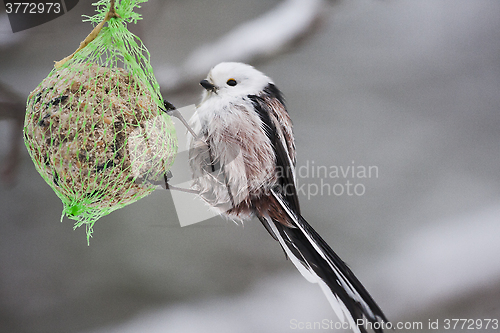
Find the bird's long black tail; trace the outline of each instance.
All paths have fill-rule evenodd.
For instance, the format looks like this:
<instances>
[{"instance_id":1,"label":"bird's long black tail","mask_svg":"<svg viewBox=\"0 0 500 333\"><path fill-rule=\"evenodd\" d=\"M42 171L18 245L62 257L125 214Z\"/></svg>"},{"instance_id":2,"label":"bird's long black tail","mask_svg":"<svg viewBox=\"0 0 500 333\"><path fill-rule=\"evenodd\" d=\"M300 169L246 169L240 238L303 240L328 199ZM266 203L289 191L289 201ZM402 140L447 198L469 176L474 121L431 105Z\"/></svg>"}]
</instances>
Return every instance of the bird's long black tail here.
<instances>
[{"instance_id":1,"label":"bird's long black tail","mask_svg":"<svg viewBox=\"0 0 500 333\"><path fill-rule=\"evenodd\" d=\"M321 237L307 222L304 218L299 215L296 219L296 228L291 228L272 220L268 217L260 217L261 221L268 230L279 242L290 259L306 279L311 282L319 284L340 320L344 323L346 319L354 331L366 333L365 326L372 327L375 332L383 332L384 323L389 323L381 310L364 287L349 268ZM372 323L366 326L361 323Z\"/></svg>"}]
</instances>

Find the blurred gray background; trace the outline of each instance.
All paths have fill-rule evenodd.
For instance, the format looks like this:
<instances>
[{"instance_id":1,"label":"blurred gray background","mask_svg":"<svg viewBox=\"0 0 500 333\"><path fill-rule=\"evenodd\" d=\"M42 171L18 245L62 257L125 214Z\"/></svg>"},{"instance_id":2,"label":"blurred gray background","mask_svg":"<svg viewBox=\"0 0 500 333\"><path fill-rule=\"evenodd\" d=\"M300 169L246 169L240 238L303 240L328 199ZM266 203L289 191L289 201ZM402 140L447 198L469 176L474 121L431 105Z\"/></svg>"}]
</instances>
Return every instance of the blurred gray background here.
<instances>
[{"instance_id":1,"label":"blurred gray background","mask_svg":"<svg viewBox=\"0 0 500 333\"><path fill-rule=\"evenodd\" d=\"M279 52L248 59L273 79L285 94L297 141L298 166L377 166L377 178L334 178L302 177L299 182L312 190L320 183L363 184L364 195L301 195L303 215L353 269L392 322L423 323L412 331L429 331L427 323L437 321L442 332L445 318L500 319L500 150L500 2L495 0L355 0L321 2L322 9L301 37ZM303 279L257 220L240 225L216 218L181 229L171 195L163 190L97 221L89 247L82 227L74 231L72 220L59 222L62 204L36 171L23 146L16 173L0 185L0 332L39 333L80 332L297 332L291 324L337 319L320 290ZM282 1L232 0L178 1L146 2L141 10L145 20L132 29L143 38L160 82L165 83L164 96L177 107L199 102L199 73L184 68L186 81L170 73L201 45L209 44L280 5ZM92 6L83 0L75 9L58 19L13 36L7 28L1 31L0 82L25 98L50 71L54 62L73 52L92 27L81 21L81 14L92 15ZM7 164L15 125L12 115L0 114L0 163ZM296 22L284 22L283 29Z\"/></svg>"}]
</instances>

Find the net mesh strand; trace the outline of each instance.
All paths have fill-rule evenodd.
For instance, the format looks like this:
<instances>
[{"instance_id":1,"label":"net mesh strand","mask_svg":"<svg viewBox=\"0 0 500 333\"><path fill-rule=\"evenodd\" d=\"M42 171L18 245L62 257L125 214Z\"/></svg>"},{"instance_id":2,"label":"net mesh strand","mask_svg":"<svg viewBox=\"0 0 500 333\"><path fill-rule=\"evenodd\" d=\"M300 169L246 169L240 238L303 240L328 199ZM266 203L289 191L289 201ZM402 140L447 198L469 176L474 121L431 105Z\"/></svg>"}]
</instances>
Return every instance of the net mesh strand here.
<instances>
[{"instance_id":1,"label":"net mesh strand","mask_svg":"<svg viewBox=\"0 0 500 333\"><path fill-rule=\"evenodd\" d=\"M91 236L94 223L101 217L138 200L151 193L156 187L152 180L162 179L172 164L177 148L175 130L169 116L160 109L162 103L158 84L153 74L148 51L139 39L127 30L126 22L136 21L140 17L132 11L142 0L116 0L116 11L121 18L111 19L92 42L78 52L60 68L52 70L49 74L28 97L24 131L25 143L37 170L62 201L64 206L61 218L65 215L76 221L75 228L85 224L87 231L87 240ZM87 19L95 23L102 21L109 8L108 1L100 1L96 4L100 13Z\"/></svg>"}]
</instances>

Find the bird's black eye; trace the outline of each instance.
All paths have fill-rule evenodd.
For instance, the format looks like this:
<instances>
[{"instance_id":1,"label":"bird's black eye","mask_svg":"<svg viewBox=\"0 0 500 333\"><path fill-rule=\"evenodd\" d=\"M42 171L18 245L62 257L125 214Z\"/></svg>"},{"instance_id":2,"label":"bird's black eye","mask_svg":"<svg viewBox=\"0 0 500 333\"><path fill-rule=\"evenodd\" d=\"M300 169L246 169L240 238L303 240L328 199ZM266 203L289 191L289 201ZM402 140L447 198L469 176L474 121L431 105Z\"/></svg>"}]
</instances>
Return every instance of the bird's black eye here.
<instances>
[{"instance_id":1,"label":"bird's black eye","mask_svg":"<svg viewBox=\"0 0 500 333\"><path fill-rule=\"evenodd\" d=\"M229 79L227 82L228 85L231 86L236 86L237 84L236 80L232 79Z\"/></svg>"}]
</instances>

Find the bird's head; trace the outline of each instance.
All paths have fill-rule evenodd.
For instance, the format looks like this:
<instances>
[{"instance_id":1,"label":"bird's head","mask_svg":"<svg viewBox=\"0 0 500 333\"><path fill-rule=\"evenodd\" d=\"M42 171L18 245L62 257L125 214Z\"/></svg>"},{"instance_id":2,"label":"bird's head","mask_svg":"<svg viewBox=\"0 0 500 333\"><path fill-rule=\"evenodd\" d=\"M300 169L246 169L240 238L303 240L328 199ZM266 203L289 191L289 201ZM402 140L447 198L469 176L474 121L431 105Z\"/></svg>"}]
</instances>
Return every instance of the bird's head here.
<instances>
[{"instance_id":1,"label":"bird's head","mask_svg":"<svg viewBox=\"0 0 500 333\"><path fill-rule=\"evenodd\" d=\"M268 84L273 82L272 80L261 72L249 65L241 63L231 62L223 62L212 68L206 79L202 80L200 83L206 91L205 98L214 95L222 98L226 97L241 97L258 94L263 91Z\"/></svg>"}]
</instances>

